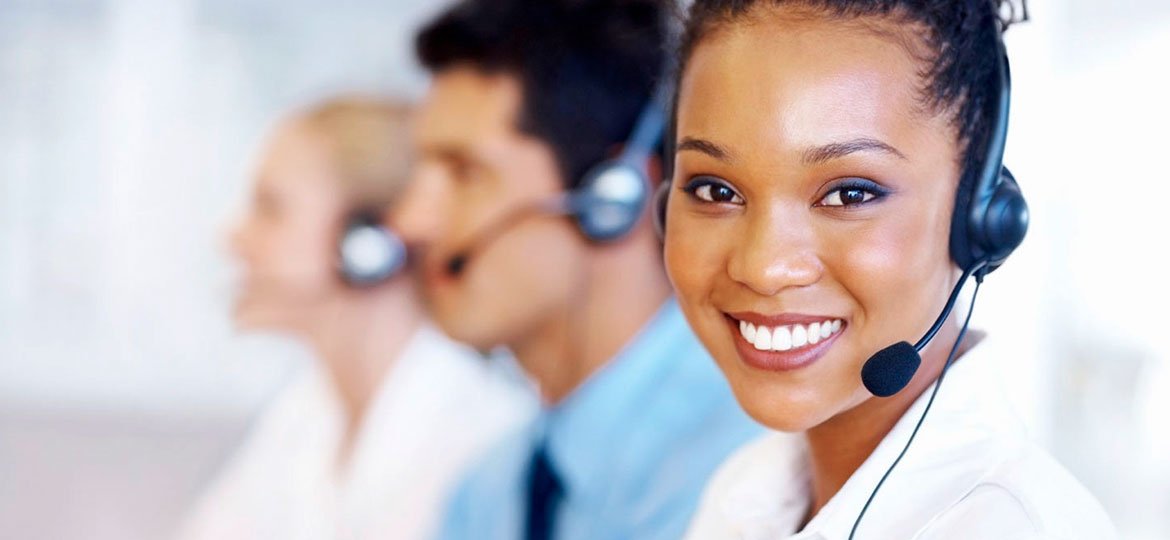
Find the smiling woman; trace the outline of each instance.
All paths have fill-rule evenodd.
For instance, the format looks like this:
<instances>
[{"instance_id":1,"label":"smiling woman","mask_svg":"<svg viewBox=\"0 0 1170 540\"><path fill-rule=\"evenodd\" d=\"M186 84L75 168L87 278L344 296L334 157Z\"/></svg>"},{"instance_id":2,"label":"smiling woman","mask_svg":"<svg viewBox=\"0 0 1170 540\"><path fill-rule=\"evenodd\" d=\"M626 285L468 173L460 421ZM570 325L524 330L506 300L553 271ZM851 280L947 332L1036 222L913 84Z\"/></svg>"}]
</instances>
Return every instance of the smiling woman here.
<instances>
[{"instance_id":1,"label":"smiling woman","mask_svg":"<svg viewBox=\"0 0 1170 540\"><path fill-rule=\"evenodd\" d=\"M665 211L665 260L686 318L719 365L744 409L760 422L780 432L740 451L713 481L690 534L695 538L757 537L838 538L849 536L897 538L1113 537L1112 525L1089 493L1016 429L1010 413L991 395L983 332L974 332L965 340L964 316L944 317L933 341L920 350L922 366L887 398L877 398L861 381L862 364L891 343L913 342L927 330L970 271L980 280L1022 239L1022 227L1005 252L969 256L971 248L953 237L967 235L966 207L983 194L985 166L999 179L1003 129L995 118L1007 103L996 99L1000 84L995 3L979 0L939 2L822 0L768 2L696 0L684 39L676 111L676 152ZM885 481L931 401L954 354L957 365L906 461ZM862 524L859 515L872 503L870 519Z\"/></svg>"}]
</instances>

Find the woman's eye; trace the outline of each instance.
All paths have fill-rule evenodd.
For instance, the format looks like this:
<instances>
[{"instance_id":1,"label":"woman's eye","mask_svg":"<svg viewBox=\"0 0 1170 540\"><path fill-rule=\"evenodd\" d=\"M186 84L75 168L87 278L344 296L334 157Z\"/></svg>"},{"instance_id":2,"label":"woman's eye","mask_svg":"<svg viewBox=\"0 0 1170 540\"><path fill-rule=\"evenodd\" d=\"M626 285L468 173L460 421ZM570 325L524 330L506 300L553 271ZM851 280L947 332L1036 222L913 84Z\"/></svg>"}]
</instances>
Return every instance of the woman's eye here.
<instances>
[{"instance_id":1,"label":"woman's eye","mask_svg":"<svg viewBox=\"0 0 1170 540\"><path fill-rule=\"evenodd\" d=\"M698 180L683 188L694 197L702 201L710 203L719 203L742 204L744 200L733 189L722 183L709 180Z\"/></svg>"},{"instance_id":2,"label":"woman's eye","mask_svg":"<svg viewBox=\"0 0 1170 540\"><path fill-rule=\"evenodd\" d=\"M867 202L875 197L874 194L858 188L849 188L845 189L838 189L831 192L822 199L822 206L848 206Z\"/></svg>"},{"instance_id":3,"label":"woman's eye","mask_svg":"<svg viewBox=\"0 0 1170 540\"><path fill-rule=\"evenodd\" d=\"M818 202L818 206L841 207L849 207L870 202L885 195L886 191L875 183L868 181L859 181L837 187L830 191Z\"/></svg>"}]
</instances>

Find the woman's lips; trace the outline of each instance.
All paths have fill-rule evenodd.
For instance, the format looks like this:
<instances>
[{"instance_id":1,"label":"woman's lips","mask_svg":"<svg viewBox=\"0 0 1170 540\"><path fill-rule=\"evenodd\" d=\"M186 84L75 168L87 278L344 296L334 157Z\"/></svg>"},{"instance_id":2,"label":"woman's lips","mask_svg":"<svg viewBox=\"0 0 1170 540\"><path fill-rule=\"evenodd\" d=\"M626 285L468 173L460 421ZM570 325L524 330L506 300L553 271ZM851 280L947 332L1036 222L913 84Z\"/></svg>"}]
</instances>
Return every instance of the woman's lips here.
<instances>
[{"instance_id":1,"label":"woman's lips","mask_svg":"<svg viewBox=\"0 0 1170 540\"><path fill-rule=\"evenodd\" d=\"M845 329L847 325L843 319L822 316L794 315L765 316L754 313L731 313L726 316L738 353L745 363L756 368L774 371L789 371L808 366L823 356Z\"/></svg>"}]
</instances>

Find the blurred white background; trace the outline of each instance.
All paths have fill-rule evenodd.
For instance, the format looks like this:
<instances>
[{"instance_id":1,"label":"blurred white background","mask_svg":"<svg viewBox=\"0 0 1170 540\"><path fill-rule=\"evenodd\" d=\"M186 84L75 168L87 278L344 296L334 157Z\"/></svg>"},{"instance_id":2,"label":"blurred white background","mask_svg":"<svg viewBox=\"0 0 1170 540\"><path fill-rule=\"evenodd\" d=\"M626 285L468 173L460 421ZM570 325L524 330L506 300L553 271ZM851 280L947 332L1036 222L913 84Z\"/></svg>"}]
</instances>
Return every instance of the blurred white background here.
<instances>
[{"instance_id":1,"label":"blurred white background","mask_svg":"<svg viewBox=\"0 0 1170 540\"><path fill-rule=\"evenodd\" d=\"M359 0L325 3L292 0L0 0L0 532L0 536L27 539L141 539L165 537L186 505L230 450L265 399L306 359L304 352L280 340L233 337L226 317L232 275L218 236L244 191L257 143L281 112L342 90L418 95L426 82L410 56L413 28L443 6L439 1ZM1009 370L1009 392L1044 444L1100 497L1127 539L1170 538L1170 442L1170 347L1161 306L1170 305L1170 289L1164 282L1170 213L1158 197L1169 193L1165 143L1170 125L1170 4L1164 0L1036 0L1029 3L1033 20L1008 32L1015 91L1008 159L1033 207L1033 230L1019 254L987 281L974 323L990 331Z\"/></svg>"},{"instance_id":2,"label":"blurred white background","mask_svg":"<svg viewBox=\"0 0 1170 540\"><path fill-rule=\"evenodd\" d=\"M343 90L417 95L426 83L410 51L414 28L443 5L402 0L319 2L280 0L0 0L0 537L28 539L141 539L166 537L177 516L239 438L260 405L308 356L280 339L234 338L227 319L232 277L221 242L220 231L242 199L258 145L273 122L288 109Z\"/></svg>"}]
</instances>

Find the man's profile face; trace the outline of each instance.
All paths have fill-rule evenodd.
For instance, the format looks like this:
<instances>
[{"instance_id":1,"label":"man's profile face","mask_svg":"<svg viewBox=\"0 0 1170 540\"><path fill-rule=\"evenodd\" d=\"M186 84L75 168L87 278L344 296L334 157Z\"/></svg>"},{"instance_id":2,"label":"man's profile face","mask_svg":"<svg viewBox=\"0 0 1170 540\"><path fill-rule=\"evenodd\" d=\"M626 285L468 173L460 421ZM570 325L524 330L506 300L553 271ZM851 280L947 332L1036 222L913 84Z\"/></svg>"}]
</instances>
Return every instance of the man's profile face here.
<instances>
[{"instance_id":1,"label":"man's profile face","mask_svg":"<svg viewBox=\"0 0 1170 540\"><path fill-rule=\"evenodd\" d=\"M416 120L415 141L420 154L417 167L405 197L396 209L396 227L418 255L418 271L436 322L451 336L483 350L515 341L550 321L563 317L582 269L585 243L569 220L559 216L535 216L516 223L491 239L481 236L516 212L563 193L563 181L552 150L545 142L519 131L517 120L523 98L521 85L513 75L486 74L471 67L453 67L436 74ZM461 253L469 254L461 273L449 272L451 258Z\"/></svg>"}]
</instances>

